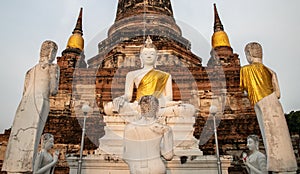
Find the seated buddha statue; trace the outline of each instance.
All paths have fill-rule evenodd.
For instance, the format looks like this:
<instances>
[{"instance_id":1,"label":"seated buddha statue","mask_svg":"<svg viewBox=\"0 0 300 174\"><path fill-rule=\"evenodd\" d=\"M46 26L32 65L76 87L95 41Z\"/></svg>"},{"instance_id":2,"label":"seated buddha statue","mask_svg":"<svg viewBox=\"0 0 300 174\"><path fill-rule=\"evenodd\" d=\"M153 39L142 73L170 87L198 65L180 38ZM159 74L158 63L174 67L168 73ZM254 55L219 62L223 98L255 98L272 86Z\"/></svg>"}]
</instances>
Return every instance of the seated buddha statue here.
<instances>
[{"instance_id":1,"label":"seated buddha statue","mask_svg":"<svg viewBox=\"0 0 300 174\"><path fill-rule=\"evenodd\" d=\"M125 91L124 95L114 98L113 101L108 103L104 105L104 110L105 114L110 115L116 114L125 115L140 115L139 112L138 102L142 96L148 95L152 95L159 99L159 103L160 109L158 115L159 117L166 116L193 116L195 109L193 105L189 104L184 104L180 101L173 101L172 82L172 78L170 74L156 69L155 65L158 57L157 52L158 52L149 35L146 42L142 47L140 51L140 55L141 63L142 68L134 71L129 72L126 76L125 87ZM129 102L132 100L134 87L137 87L136 100L133 102Z\"/></svg>"}]
</instances>

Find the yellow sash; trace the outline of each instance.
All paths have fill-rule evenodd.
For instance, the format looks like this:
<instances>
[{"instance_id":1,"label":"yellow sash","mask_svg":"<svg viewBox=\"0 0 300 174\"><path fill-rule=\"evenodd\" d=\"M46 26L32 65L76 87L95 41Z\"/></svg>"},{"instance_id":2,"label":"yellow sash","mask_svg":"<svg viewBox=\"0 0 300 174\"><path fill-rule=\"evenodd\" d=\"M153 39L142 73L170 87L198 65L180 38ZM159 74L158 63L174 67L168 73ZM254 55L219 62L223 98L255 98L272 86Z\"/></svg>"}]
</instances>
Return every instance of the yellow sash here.
<instances>
[{"instance_id":1,"label":"yellow sash","mask_svg":"<svg viewBox=\"0 0 300 174\"><path fill-rule=\"evenodd\" d=\"M169 75L168 73L153 69L152 69L144 76L139 85L137 89L137 95L136 100L139 100L142 96L147 95L152 95L158 98L160 97L160 96L163 92L165 88Z\"/></svg>"},{"instance_id":2,"label":"yellow sash","mask_svg":"<svg viewBox=\"0 0 300 174\"><path fill-rule=\"evenodd\" d=\"M253 63L253 64L242 67L240 71L240 85L241 89L247 91L249 100L250 100L253 105L254 105L259 101L265 97L273 93L272 76L271 72L269 71L267 67L260 63Z\"/></svg>"}]
</instances>

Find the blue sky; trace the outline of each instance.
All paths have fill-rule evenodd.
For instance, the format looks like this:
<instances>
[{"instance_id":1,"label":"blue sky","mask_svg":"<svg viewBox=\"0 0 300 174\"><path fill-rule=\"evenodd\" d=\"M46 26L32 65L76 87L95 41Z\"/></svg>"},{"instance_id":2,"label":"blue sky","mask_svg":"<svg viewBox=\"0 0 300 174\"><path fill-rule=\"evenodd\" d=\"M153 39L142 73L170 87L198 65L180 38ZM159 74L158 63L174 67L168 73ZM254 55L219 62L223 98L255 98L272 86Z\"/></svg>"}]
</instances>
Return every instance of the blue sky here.
<instances>
[{"instance_id":1,"label":"blue sky","mask_svg":"<svg viewBox=\"0 0 300 174\"><path fill-rule=\"evenodd\" d=\"M223 24L228 35L234 52L240 55L241 63L243 65L247 64L243 50L245 45L251 41L256 41L262 44L264 51L264 64L274 70L278 76L282 94L281 101L286 114L293 110L300 110L300 94L299 92L300 82L298 77L300 73L300 56L296 53L299 48L300 33L300 21L297 17L298 7L300 7L300 0L294 0L285 1L277 0L254 0L250 1L230 0L223 1L219 0L214 1L210 0L201 1L197 0L171 0L173 8L174 16L182 30L183 36L189 39L192 43L192 49L194 53L203 58L203 65L206 65L209 56L210 48L210 41L213 30L213 3L217 4L218 11ZM86 59L96 54L97 48L97 43L106 37L106 31L114 22L117 5L117 0L53 0L49 1L43 0L28 0L24 1L14 0L10 0L1 2L0 19L1 23L0 34L1 63L0 66L1 89L0 110L0 132L10 127L12 123L16 109L22 97L23 86L25 73L38 62L40 45L44 40L49 39L54 41L59 45L59 50L57 56L61 56L61 52L65 49L67 41L75 25L80 7L84 7L83 16L83 28L84 32Z\"/></svg>"}]
</instances>

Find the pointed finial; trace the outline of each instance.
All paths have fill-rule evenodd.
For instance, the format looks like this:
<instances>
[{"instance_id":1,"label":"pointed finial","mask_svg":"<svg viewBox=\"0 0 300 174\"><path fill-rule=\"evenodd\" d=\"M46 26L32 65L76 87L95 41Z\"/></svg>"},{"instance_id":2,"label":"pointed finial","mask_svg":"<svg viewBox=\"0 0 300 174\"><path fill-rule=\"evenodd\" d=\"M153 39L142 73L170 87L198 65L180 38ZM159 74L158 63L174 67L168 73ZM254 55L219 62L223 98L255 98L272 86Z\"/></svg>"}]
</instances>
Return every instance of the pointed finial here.
<instances>
[{"instance_id":1,"label":"pointed finial","mask_svg":"<svg viewBox=\"0 0 300 174\"><path fill-rule=\"evenodd\" d=\"M83 8L81 7L79 15L77 21L74 31L72 32L73 34L77 32L78 32L82 35L83 35L82 24L82 14Z\"/></svg>"},{"instance_id":2,"label":"pointed finial","mask_svg":"<svg viewBox=\"0 0 300 174\"><path fill-rule=\"evenodd\" d=\"M156 46L154 45L152 40L150 36L148 35L144 45L143 48L155 48L153 49L157 50Z\"/></svg>"},{"instance_id":3,"label":"pointed finial","mask_svg":"<svg viewBox=\"0 0 300 174\"><path fill-rule=\"evenodd\" d=\"M145 42L145 47L151 46L149 45L152 44L152 40L148 34L146 41Z\"/></svg>"},{"instance_id":4,"label":"pointed finial","mask_svg":"<svg viewBox=\"0 0 300 174\"><path fill-rule=\"evenodd\" d=\"M82 14L83 8L81 8L80 11L75 28L72 33L72 37L71 35L70 37L67 44L67 48L71 48L80 49L82 51L84 48L84 40L82 36L83 35L82 24Z\"/></svg>"},{"instance_id":5,"label":"pointed finial","mask_svg":"<svg viewBox=\"0 0 300 174\"><path fill-rule=\"evenodd\" d=\"M215 2L213 5L214 5L214 16L215 14L214 18L215 16L214 23L214 32L219 31L224 31L224 28L219 17L218 13Z\"/></svg>"}]
</instances>

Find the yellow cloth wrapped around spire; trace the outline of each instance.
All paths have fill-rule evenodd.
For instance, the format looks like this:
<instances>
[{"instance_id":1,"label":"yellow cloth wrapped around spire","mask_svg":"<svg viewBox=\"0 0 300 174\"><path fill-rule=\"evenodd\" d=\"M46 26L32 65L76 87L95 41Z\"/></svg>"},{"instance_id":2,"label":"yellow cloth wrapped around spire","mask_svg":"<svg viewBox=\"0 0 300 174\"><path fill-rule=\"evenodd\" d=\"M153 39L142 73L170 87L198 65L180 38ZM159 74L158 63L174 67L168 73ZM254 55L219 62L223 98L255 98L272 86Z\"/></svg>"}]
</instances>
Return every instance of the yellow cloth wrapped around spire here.
<instances>
[{"instance_id":1,"label":"yellow cloth wrapped around spire","mask_svg":"<svg viewBox=\"0 0 300 174\"><path fill-rule=\"evenodd\" d=\"M144 76L139 85L137 91L137 95L136 100L139 100L142 96L147 95L152 95L158 98L163 92L167 83L168 77L169 79L169 74L158 70L152 69Z\"/></svg>"},{"instance_id":2,"label":"yellow cloth wrapped around spire","mask_svg":"<svg viewBox=\"0 0 300 174\"><path fill-rule=\"evenodd\" d=\"M258 62L247 65L241 68L240 73L240 85L241 89L247 91L249 100L250 100L253 105L254 105L259 101L265 97L273 93L272 76L272 75L268 68L263 65L262 63L256 63Z\"/></svg>"},{"instance_id":3,"label":"yellow cloth wrapped around spire","mask_svg":"<svg viewBox=\"0 0 300 174\"><path fill-rule=\"evenodd\" d=\"M221 31L218 31L214 32L214 33L212 37L212 47L215 48L221 46L226 46L231 47L230 44L229 39L226 33L227 32Z\"/></svg>"},{"instance_id":4,"label":"yellow cloth wrapped around spire","mask_svg":"<svg viewBox=\"0 0 300 174\"><path fill-rule=\"evenodd\" d=\"M84 48L84 40L81 34L79 33L75 33L71 36L70 37L67 44L67 48L77 48L81 50L81 52Z\"/></svg>"}]
</instances>

